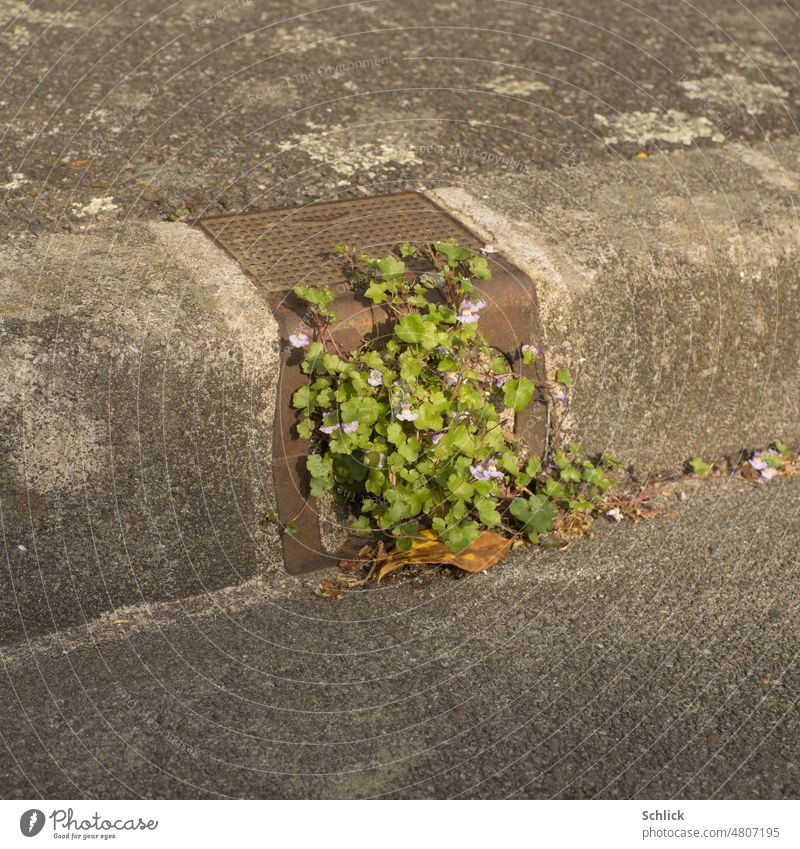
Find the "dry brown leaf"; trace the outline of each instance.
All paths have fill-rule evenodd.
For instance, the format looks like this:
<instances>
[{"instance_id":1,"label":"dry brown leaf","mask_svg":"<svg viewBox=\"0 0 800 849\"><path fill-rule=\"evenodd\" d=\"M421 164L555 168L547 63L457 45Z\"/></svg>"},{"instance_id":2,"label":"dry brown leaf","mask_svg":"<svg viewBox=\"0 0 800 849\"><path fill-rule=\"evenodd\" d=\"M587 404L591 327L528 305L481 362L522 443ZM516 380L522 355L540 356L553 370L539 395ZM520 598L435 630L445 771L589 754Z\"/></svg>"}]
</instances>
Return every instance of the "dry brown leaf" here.
<instances>
[{"instance_id":1,"label":"dry brown leaf","mask_svg":"<svg viewBox=\"0 0 800 849\"><path fill-rule=\"evenodd\" d=\"M405 565L414 564L446 564L455 566L467 572L474 573L484 571L503 559L513 544L513 540L491 531L483 531L471 545L456 555L430 531L423 531L420 538L415 539L410 549L405 551L395 550L383 561L378 573L378 581Z\"/></svg>"},{"instance_id":2,"label":"dry brown leaf","mask_svg":"<svg viewBox=\"0 0 800 849\"><path fill-rule=\"evenodd\" d=\"M328 599L337 599L341 597L344 592L344 588L335 584L331 581L327 579L323 579L320 585L314 591L318 597Z\"/></svg>"}]
</instances>

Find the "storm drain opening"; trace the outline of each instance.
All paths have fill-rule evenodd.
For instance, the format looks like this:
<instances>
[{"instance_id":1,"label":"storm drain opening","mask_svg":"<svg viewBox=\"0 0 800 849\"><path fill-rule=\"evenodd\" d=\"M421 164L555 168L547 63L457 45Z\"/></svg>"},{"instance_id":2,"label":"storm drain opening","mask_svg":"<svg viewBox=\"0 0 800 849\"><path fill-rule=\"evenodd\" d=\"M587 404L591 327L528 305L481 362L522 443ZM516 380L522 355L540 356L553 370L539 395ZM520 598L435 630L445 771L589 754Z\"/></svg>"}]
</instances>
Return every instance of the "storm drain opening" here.
<instances>
[{"instance_id":1,"label":"storm drain opening","mask_svg":"<svg viewBox=\"0 0 800 849\"><path fill-rule=\"evenodd\" d=\"M337 294L332 306L339 318L334 335L344 350L351 350L383 331L388 317L383 310L348 286L334 245L346 245L373 255L387 254L404 242L422 244L454 238L461 245L477 252L484 240L424 195L409 193L311 204L307 206L207 217L198 222L199 227L235 260L264 293L278 321L283 341L302 323L307 306L291 292L297 284L325 284ZM281 523L295 522L297 533L281 535L286 571L298 574L336 565L340 559L352 557L365 541L344 531L342 518L312 497L305 459L314 449L312 441L298 437L296 426L300 414L290 405L293 394L307 379L300 367L302 352L286 344L280 353L281 366L273 436L273 473L278 517ZM522 343L542 337L534 281L499 253L487 255L492 276L490 281L475 281L481 299L486 303L481 319L481 332L489 344L512 362ZM516 416L516 433L533 452L543 454L546 440L546 415L543 403L536 403ZM521 367L521 374L540 384L545 382L544 359Z\"/></svg>"}]
</instances>

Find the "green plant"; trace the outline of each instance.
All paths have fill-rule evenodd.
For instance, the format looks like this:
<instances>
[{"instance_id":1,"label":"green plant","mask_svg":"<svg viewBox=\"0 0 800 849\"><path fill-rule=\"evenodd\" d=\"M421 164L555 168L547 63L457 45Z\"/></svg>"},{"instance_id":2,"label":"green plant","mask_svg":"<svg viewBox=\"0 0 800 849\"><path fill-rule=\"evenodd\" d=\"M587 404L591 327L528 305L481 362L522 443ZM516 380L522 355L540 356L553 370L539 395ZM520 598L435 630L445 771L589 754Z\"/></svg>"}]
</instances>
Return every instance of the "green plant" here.
<instances>
[{"instance_id":1,"label":"green plant","mask_svg":"<svg viewBox=\"0 0 800 849\"><path fill-rule=\"evenodd\" d=\"M706 477L712 472L712 465L701 458L696 457L689 460L689 465L693 473L694 474L700 477Z\"/></svg>"},{"instance_id":2,"label":"green plant","mask_svg":"<svg viewBox=\"0 0 800 849\"><path fill-rule=\"evenodd\" d=\"M473 280L491 278L486 258L447 241L422 248L405 243L397 255L375 258L339 247L350 284L392 317L392 333L382 342L366 342L360 349L345 353L336 344L331 331L337 316L329 310L334 296L328 289L299 286L293 291L308 304L307 327L301 327L289 338L293 346L306 349L302 365L309 382L295 393L292 404L301 413L297 432L304 438L320 435L318 450L307 457L313 496L329 494L356 507L355 531L378 530L394 538L401 549L409 547L422 530L431 529L454 553L470 545L484 529L525 536L535 544L558 524L559 512L568 511L584 518L600 507L610 482L604 472L614 462L604 458L597 466L582 456L579 445L556 451L544 462L520 445L513 434L513 414L525 409L538 391L548 392L512 369L521 362L532 363L542 355L536 343L523 345L514 364L489 347L477 328L483 303L477 296ZM568 370L558 371L559 392L573 383ZM411 272L404 261L411 258L418 271Z\"/></svg>"}]
</instances>

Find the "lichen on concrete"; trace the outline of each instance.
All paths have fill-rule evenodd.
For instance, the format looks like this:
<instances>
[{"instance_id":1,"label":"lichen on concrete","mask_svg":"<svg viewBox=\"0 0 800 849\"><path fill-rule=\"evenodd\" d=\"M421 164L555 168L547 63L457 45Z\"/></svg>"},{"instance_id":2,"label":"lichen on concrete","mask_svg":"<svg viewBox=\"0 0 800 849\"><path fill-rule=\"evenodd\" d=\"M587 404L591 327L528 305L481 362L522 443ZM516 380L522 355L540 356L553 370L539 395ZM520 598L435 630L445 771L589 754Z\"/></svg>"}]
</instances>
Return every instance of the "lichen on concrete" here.
<instances>
[{"instance_id":1,"label":"lichen on concrete","mask_svg":"<svg viewBox=\"0 0 800 849\"><path fill-rule=\"evenodd\" d=\"M713 76L696 79L681 80L679 84L691 98L736 109L745 109L753 115L762 114L770 108L787 106L788 93L782 86L748 80L740 74L730 73L721 76Z\"/></svg>"},{"instance_id":2,"label":"lichen on concrete","mask_svg":"<svg viewBox=\"0 0 800 849\"><path fill-rule=\"evenodd\" d=\"M653 110L648 112L636 111L619 113L610 118L598 113L594 116L596 124L602 128L604 143L611 145L627 142L634 143L644 146L653 141L688 146L698 139L708 139L718 142L723 142L725 137L712 121L703 116L691 116L677 109L670 109L665 111Z\"/></svg>"}]
</instances>

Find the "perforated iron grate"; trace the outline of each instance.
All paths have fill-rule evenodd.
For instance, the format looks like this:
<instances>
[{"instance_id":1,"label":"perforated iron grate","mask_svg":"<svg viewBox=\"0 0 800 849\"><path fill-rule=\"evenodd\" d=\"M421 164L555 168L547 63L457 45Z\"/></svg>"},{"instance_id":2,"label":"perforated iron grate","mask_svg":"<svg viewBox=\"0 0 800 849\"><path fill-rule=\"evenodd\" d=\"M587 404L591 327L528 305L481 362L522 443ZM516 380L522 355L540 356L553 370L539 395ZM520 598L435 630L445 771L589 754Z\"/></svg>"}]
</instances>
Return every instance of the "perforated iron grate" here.
<instances>
[{"instance_id":1,"label":"perforated iron grate","mask_svg":"<svg viewBox=\"0 0 800 849\"><path fill-rule=\"evenodd\" d=\"M198 224L249 273L257 283L271 292L282 292L299 283L339 283L343 277L333 249L334 245L345 244L375 255L386 251L404 241L422 243L455 237L460 244L475 249L481 246L476 236L425 197L414 192L376 197L314 204L303 207L262 211L204 218Z\"/></svg>"}]
</instances>

